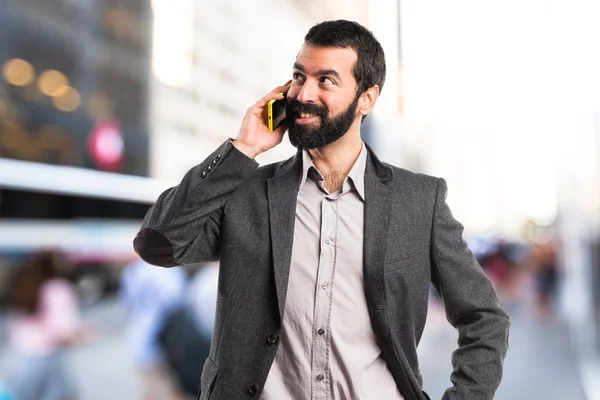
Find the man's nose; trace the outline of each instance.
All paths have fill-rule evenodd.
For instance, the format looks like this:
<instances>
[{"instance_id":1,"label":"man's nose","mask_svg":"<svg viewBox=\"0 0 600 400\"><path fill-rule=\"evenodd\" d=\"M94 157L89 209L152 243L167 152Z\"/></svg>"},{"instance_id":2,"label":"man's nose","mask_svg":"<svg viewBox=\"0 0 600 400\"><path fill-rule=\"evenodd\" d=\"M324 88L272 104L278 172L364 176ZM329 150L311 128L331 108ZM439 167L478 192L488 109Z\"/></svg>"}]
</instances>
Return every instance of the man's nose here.
<instances>
[{"instance_id":1,"label":"man's nose","mask_svg":"<svg viewBox=\"0 0 600 400\"><path fill-rule=\"evenodd\" d=\"M317 101L318 86L316 82L312 82L307 80L302 86L298 95L297 100L305 104L316 103Z\"/></svg>"}]
</instances>

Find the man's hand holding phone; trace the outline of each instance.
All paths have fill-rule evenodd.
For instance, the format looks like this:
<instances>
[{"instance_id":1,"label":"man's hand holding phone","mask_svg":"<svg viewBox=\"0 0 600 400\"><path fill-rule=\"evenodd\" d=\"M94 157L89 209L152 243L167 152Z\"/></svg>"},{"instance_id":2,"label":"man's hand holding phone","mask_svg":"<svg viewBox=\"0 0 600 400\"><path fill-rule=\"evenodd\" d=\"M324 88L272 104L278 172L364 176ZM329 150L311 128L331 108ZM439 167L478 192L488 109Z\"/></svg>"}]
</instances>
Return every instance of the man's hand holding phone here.
<instances>
[{"instance_id":1,"label":"man's hand holding phone","mask_svg":"<svg viewBox=\"0 0 600 400\"><path fill-rule=\"evenodd\" d=\"M249 157L253 159L260 154L280 144L287 129L285 121L271 133L269 130L267 115L267 111L268 103L272 100L283 100L289 88L290 81L283 86L279 86L270 92L249 108L243 120L237 138L233 141L233 145Z\"/></svg>"}]
</instances>

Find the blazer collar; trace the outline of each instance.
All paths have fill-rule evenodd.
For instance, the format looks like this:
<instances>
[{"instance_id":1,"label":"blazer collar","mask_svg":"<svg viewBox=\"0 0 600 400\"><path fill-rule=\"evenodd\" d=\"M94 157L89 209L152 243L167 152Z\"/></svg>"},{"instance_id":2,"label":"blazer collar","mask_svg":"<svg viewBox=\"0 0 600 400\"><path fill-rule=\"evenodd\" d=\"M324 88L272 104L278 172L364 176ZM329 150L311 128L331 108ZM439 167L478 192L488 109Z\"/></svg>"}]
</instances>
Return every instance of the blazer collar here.
<instances>
[{"instance_id":1,"label":"blazer collar","mask_svg":"<svg viewBox=\"0 0 600 400\"><path fill-rule=\"evenodd\" d=\"M365 174L369 171L371 178L375 177L383 183L393 180L393 171L391 167L381 162L369 144L363 141L364 144L367 150L367 164ZM283 162L277 169L272 179L284 176L287 178L292 178L295 174L297 183L300 183L302 178L303 158L303 151L299 149L294 156Z\"/></svg>"}]
</instances>

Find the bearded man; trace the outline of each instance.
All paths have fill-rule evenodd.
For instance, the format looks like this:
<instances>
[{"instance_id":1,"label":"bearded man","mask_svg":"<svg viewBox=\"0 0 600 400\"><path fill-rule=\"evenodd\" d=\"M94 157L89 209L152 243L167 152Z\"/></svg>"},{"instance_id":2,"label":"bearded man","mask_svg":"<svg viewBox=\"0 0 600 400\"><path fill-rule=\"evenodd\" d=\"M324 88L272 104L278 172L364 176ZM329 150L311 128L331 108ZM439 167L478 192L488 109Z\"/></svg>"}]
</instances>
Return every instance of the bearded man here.
<instances>
[{"instance_id":1,"label":"bearded man","mask_svg":"<svg viewBox=\"0 0 600 400\"><path fill-rule=\"evenodd\" d=\"M355 22L339 20L320 23L310 29L294 63L292 80L267 94L248 109L236 139L226 141L205 160L189 171L179 185L163 193L147 214L133 246L146 262L164 267L220 260L216 321L210 353L202 371L199 398L222 400L260 398L264 400L352 399L425 400L416 350L426 321L430 283L443 299L448 320L459 331L458 348L453 354L452 386L444 393L444 400L491 400L499 384L508 345L509 318L500 305L492 286L462 238L463 226L454 219L446 202L447 186L443 179L414 173L381 162L361 138L360 125L374 107L384 84L386 67L383 49L370 31ZM289 160L259 167L253 158L281 143L286 129L298 153ZM286 121L271 133L263 116L269 100L287 98Z\"/></svg>"}]
</instances>

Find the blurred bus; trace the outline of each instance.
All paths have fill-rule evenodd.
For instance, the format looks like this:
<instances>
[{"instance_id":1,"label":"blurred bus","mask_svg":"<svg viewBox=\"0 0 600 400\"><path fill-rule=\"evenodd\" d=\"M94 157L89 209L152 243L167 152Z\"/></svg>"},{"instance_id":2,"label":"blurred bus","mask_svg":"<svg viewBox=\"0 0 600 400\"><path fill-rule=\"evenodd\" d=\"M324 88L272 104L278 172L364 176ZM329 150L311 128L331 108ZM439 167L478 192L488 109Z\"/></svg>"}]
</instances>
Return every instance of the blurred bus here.
<instances>
[{"instance_id":1,"label":"blurred bus","mask_svg":"<svg viewBox=\"0 0 600 400\"><path fill-rule=\"evenodd\" d=\"M4 297L14 269L32 252L45 248L62 249L76 266L76 278L85 304L95 303L115 283L121 268L135 257L132 246L132 241L147 210L168 184L148 178L88 170L80 168L57 166L12 160L0 159L0 298Z\"/></svg>"}]
</instances>

